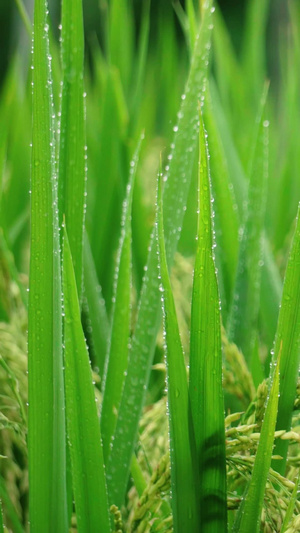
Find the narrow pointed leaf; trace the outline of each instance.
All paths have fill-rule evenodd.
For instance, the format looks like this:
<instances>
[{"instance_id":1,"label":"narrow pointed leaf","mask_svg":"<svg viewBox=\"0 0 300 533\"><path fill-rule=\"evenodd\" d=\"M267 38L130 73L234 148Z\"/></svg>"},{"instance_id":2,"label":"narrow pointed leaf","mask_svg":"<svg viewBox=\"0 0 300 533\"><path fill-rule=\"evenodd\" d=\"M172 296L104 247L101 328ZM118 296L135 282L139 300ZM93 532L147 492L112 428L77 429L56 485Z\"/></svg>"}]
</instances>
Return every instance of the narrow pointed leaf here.
<instances>
[{"instance_id":1,"label":"narrow pointed leaf","mask_svg":"<svg viewBox=\"0 0 300 533\"><path fill-rule=\"evenodd\" d=\"M108 467L108 473L113 476L117 471L119 480L111 500L118 506L122 504L125 494L133 449L138 429L138 422L141 414L145 392L149 378L156 336L160 321L160 307L157 274L157 258L156 249L153 233L143 285L141 292L138 315L130 353L126 379L122 396L112 450ZM169 158L169 167L167 171L167 180L164 191L164 223L167 260L171 262L179 239L189 187L197 143L199 120L197 109L197 102L202 100L207 70L208 52L210 46L211 20L212 16L211 9L212 3L208 1L204 10L200 32L196 42L188 81L178 117L178 125L174 127L174 140Z\"/></svg>"},{"instance_id":2,"label":"narrow pointed leaf","mask_svg":"<svg viewBox=\"0 0 300 533\"><path fill-rule=\"evenodd\" d=\"M281 345L282 345L280 363L280 394L276 430L285 430L289 431L291 427L292 415L298 377L300 360L300 219L298 211L296 227L292 244L285 276L282 298L275 341L273 361L277 360ZM284 476L286 463L288 445L288 441L277 439L274 454L282 456L282 460L274 460L271 466Z\"/></svg>"},{"instance_id":3,"label":"narrow pointed leaf","mask_svg":"<svg viewBox=\"0 0 300 533\"><path fill-rule=\"evenodd\" d=\"M66 445L65 438L64 396L63 384L61 294L60 263L55 170L55 153L53 123L54 112L51 88L52 84L48 38L47 4L43 1L39 0L35 3L34 18L33 80L33 123L31 193L31 244L29 294L28 359L29 381L29 419L28 438L30 495L29 502L31 532L67 531L67 516L65 462Z\"/></svg>"},{"instance_id":4,"label":"narrow pointed leaf","mask_svg":"<svg viewBox=\"0 0 300 533\"><path fill-rule=\"evenodd\" d=\"M192 301L190 359L190 391L192 418L195 435L200 482L200 494L201 532L227 531L225 443L224 408L224 402L222 386L222 360L220 310L219 295L215 263L213 253L213 233L208 153L203 122L201 118L200 129L200 165L199 178L200 212L198 222L198 239L194 277Z\"/></svg>"},{"instance_id":5,"label":"narrow pointed leaf","mask_svg":"<svg viewBox=\"0 0 300 533\"><path fill-rule=\"evenodd\" d=\"M282 526L282 530L281 528L282 533L283 533L287 530L288 526L289 523L292 518L296 504L299 487L300 476L299 473L295 481L295 485L288 505Z\"/></svg>"},{"instance_id":6,"label":"narrow pointed leaf","mask_svg":"<svg viewBox=\"0 0 300 533\"><path fill-rule=\"evenodd\" d=\"M62 0L62 22L61 45L62 68L63 74L61 105L60 134L59 165L59 194L60 224L64 213L71 248L79 297L81 298L82 272L82 250L85 204L86 155L85 126L85 116L83 78L84 44L82 0Z\"/></svg>"},{"instance_id":7,"label":"narrow pointed leaf","mask_svg":"<svg viewBox=\"0 0 300 533\"><path fill-rule=\"evenodd\" d=\"M84 303L83 307L86 307L86 311L91 327L92 349L95 359L95 363L98 368L98 371L101 378L103 377L105 358L107 353L107 349L110 330L108 318L104 300L102 296L101 288L98 281L96 270L87 233L84 231L83 254L84 290Z\"/></svg>"},{"instance_id":8,"label":"narrow pointed leaf","mask_svg":"<svg viewBox=\"0 0 300 533\"><path fill-rule=\"evenodd\" d=\"M7 518L8 518L13 529L12 529L14 533L24 533L24 529L21 523L20 519L12 501L6 489L4 479L0 475L0 507L2 503L2 510L5 509L5 513Z\"/></svg>"},{"instance_id":9,"label":"narrow pointed leaf","mask_svg":"<svg viewBox=\"0 0 300 533\"><path fill-rule=\"evenodd\" d=\"M233 528L233 533L258 533L260 530L260 522L266 484L271 463L277 414L279 390L279 359L278 361L275 370L271 389L262 426L258 447L253 468L252 476L237 515Z\"/></svg>"},{"instance_id":10,"label":"narrow pointed leaf","mask_svg":"<svg viewBox=\"0 0 300 533\"><path fill-rule=\"evenodd\" d=\"M265 233L263 235L263 260L261 286L261 314L267 339L268 345L271 348L276 330L282 286L280 275L272 253L270 244ZM222 109L215 85L211 78L209 87L212 97L214 114L217 124L226 157L228 168L236 200L240 222L242 225L244 214L244 207L247 200L247 178L232 138L230 128Z\"/></svg>"},{"instance_id":11,"label":"narrow pointed leaf","mask_svg":"<svg viewBox=\"0 0 300 533\"><path fill-rule=\"evenodd\" d=\"M116 280L111 332L110 337L108 354L104 376L103 389L103 400L101 414L101 430L103 441L103 450L105 463L107 464L112 438L115 430L117 419L117 415L121 398L126 371L128 363L128 347L130 331L131 309L131 287L132 265L132 254L131 250L132 242L131 220L132 200L134 183L140 147L140 142L130 166L130 176L123 208L122 225L121 236L116 271Z\"/></svg>"},{"instance_id":12,"label":"narrow pointed leaf","mask_svg":"<svg viewBox=\"0 0 300 533\"><path fill-rule=\"evenodd\" d=\"M71 458L73 487L77 520L78 533L105 533L110 531L106 487L100 429L92 380L92 376L88 353L81 324L79 301L76 288L76 283L71 254L66 231L64 232L63 265L64 311L65 315L64 327L65 335L65 380L67 432Z\"/></svg>"},{"instance_id":13,"label":"narrow pointed leaf","mask_svg":"<svg viewBox=\"0 0 300 533\"><path fill-rule=\"evenodd\" d=\"M189 417L189 404L187 374L184 359L173 296L168 271L164 239L163 222L162 187L160 178L158 186L158 200L157 204L158 218L157 228L159 253L159 265L162 287L162 293L167 371L168 402L170 437L171 473L172 503L174 531L179 533L183 531L199 531L199 513L197 503L195 472L195 464L193 464L193 446L190 440Z\"/></svg>"},{"instance_id":14,"label":"narrow pointed leaf","mask_svg":"<svg viewBox=\"0 0 300 533\"><path fill-rule=\"evenodd\" d=\"M249 185L247 211L240 246L235 286L231 308L227 326L229 339L235 343L242 351L247 362L250 363L254 348L255 332L257 325L259 309L261 269L263 253L262 246L262 237L266 200L266 190L268 170L268 142L267 131L268 123L265 119L263 111L265 106L266 94L265 90L262 102L257 139L254 153Z\"/></svg>"},{"instance_id":15,"label":"narrow pointed leaf","mask_svg":"<svg viewBox=\"0 0 300 533\"><path fill-rule=\"evenodd\" d=\"M223 321L226 322L227 315L235 280L235 275L238 256L238 234L239 224L236 203L227 163L214 115L213 108L210 96L207 97L205 104L204 113L205 125L208 135L210 150L210 170L214 205L215 219L214 223L216 234L216 261L218 268L218 276L222 275L224 290L224 294L220 293L222 304L222 311Z\"/></svg>"}]
</instances>

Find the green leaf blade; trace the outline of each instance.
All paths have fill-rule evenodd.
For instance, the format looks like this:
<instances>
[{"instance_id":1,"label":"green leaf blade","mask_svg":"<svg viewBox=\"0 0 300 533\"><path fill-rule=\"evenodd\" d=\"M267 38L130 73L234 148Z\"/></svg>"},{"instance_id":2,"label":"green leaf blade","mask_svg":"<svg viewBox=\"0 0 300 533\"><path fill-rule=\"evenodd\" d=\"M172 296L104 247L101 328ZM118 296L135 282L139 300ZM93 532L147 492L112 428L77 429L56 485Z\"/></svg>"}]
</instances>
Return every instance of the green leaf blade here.
<instances>
[{"instance_id":1,"label":"green leaf blade","mask_svg":"<svg viewBox=\"0 0 300 533\"><path fill-rule=\"evenodd\" d=\"M121 398L128 362L128 347L130 335L131 308L132 260L132 254L131 250L132 242L131 217L133 190L140 148L140 142L130 166L130 174L126 197L123 207L122 226L119 250L119 255L116 268L116 280L111 332L107 362L107 366L105 370L102 390L103 394L103 400L101 414L101 430L103 438L103 444L104 458L106 465L108 458L113 434L115 430L117 419L117 415Z\"/></svg>"},{"instance_id":2,"label":"green leaf blade","mask_svg":"<svg viewBox=\"0 0 300 533\"><path fill-rule=\"evenodd\" d=\"M100 425L98 419L88 353L81 325L80 310L76 287L76 283L71 254L66 231L64 235L63 260L63 275L65 326L65 379L67 428L72 468L72 477L77 519L78 531L84 533L101 532L105 533L110 531L103 455L101 443Z\"/></svg>"},{"instance_id":3,"label":"green leaf blade","mask_svg":"<svg viewBox=\"0 0 300 533\"><path fill-rule=\"evenodd\" d=\"M281 350L280 365L280 394L276 430L284 430L289 431L291 426L293 407L296 391L300 360L300 231L299 208L298 210L297 221L285 276L284 285L275 341L273 361L277 361L279 354ZM286 463L288 445L288 441L277 439L275 449L275 454L282 456L282 460L274 460L272 466L280 473L284 476Z\"/></svg>"},{"instance_id":4,"label":"green leaf blade","mask_svg":"<svg viewBox=\"0 0 300 533\"><path fill-rule=\"evenodd\" d=\"M204 115L204 120L206 129L208 134L210 150L210 172L214 204L215 219L214 224L216 235L216 262L218 269L218 274L220 295L222 303L222 316L225 324L235 280L235 276L238 254L238 217L232 184L230 178L227 162L214 115L214 111L209 94L205 102ZM222 295L220 279L221 275L223 280L224 290Z\"/></svg>"},{"instance_id":5,"label":"green leaf blade","mask_svg":"<svg viewBox=\"0 0 300 533\"><path fill-rule=\"evenodd\" d=\"M84 292L83 308L90 321L92 344L92 350L94 353L96 365L98 369L99 375L102 379L104 370L105 359L107 352L107 348L110 331L106 308L97 276L96 269L92 253L88 236L85 230L84 234L83 251Z\"/></svg>"},{"instance_id":6,"label":"green leaf blade","mask_svg":"<svg viewBox=\"0 0 300 533\"><path fill-rule=\"evenodd\" d=\"M201 118L200 129L200 165L199 178L200 212L198 222L198 241L193 285L190 348L190 393L193 428L194 428L200 480L200 507L202 532L227 531L226 474L225 449L224 402L222 384L222 362L220 308L218 285L213 250L213 234L208 154L203 123Z\"/></svg>"},{"instance_id":7,"label":"green leaf blade","mask_svg":"<svg viewBox=\"0 0 300 533\"><path fill-rule=\"evenodd\" d=\"M261 271L263 253L262 246L262 239L266 198L266 192L268 169L267 165L268 159L268 139L267 135L268 121L265 121L263 112L267 93L265 89L261 105L261 113L249 185L247 211L241 239L235 286L228 323L228 336L242 351L248 364L250 364L254 348L255 336L259 310Z\"/></svg>"},{"instance_id":8,"label":"green leaf blade","mask_svg":"<svg viewBox=\"0 0 300 533\"><path fill-rule=\"evenodd\" d=\"M86 163L85 114L83 76L84 50L83 16L82 11L82 0L62 0L62 22L61 45L63 80L62 84L60 134L59 167L59 179L60 223L62 223L63 214L65 214L65 221L68 232L74 265L79 297L81 298L83 250L82 250L85 209Z\"/></svg>"},{"instance_id":9,"label":"green leaf blade","mask_svg":"<svg viewBox=\"0 0 300 533\"><path fill-rule=\"evenodd\" d=\"M277 324L282 286L280 275L272 253L270 244L265 233L263 235L263 260L261 286L261 316L266 333L269 349L272 346ZM221 106L215 85L210 79L210 89L213 103L214 115L216 120L226 157L227 164L235 195L240 221L243 221L244 207L247 197L247 178L235 146L233 140L229 125Z\"/></svg>"},{"instance_id":10,"label":"green leaf blade","mask_svg":"<svg viewBox=\"0 0 300 533\"><path fill-rule=\"evenodd\" d=\"M31 245L29 295L28 334L29 405L28 440L30 498L29 505L31 532L52 531L64 532L68 529L65 467L66 455L62 349L61 289L58 223L56 212L57 208L53 119L54 110L51 87L52 83L48 36L47 5L43 0L35 3L34 22L33 83L33 119L31 193Z\"/></svg>"},{"instance_id":11,"label":"green leaf blade","mask_svg":"<svg viewBox=\"0 0 300 533\"><path fill-rule=\"evenodd\" d=\"M138 429L138 422L141 414L145 392L149 378L157 331L160 323L160 308L157 273L157 257L153 234L142 288L136 325L129 357L128 369L121 401L111 457L108 469L112 471L112 476L118 471L119 481L116 491L113 495L113 501L118 507L122 504L125 494L133 449ZM208 52L210 45L211 23L211 8L212 4L209 0L204 11L201 29L195 47L193 59L184 97L182 101L178 124L174 130L174 141L169 159L170 163L167 173L168 178L164 192L164 218L167 260L170 261L175 251L180 233L190 182L198 131L198 121L197 102L202 99L207 70Z\"/></svg>"},{"instance_id":12,"label":"green leaf blade","mask_svg":"<svg viewBox=\"0 0 300 533\"><path fill-rule=\"evenodd\" d=\"M249 485L246 489L246 493L239 510L233 528L233 533L258 533L260 530L260 522L264 496L268 475L271 463L277 414L279 390L279 372L280 364L278 360L275 370L272 384L261 431L260 438L256 455L251 479Z\"/></svg>"},{"instance_id":13,"label":"green leaf blade","mask_svg":"<svg viewBox=\"0 0 300 533\"><path fill-rule=\"evenodd\" d=\"M4 533L3 519L2 510L2 502L0 499L0 533Z\"/></svg>"},{"instance_id":14,"label":"green leaf blade","mask_svg":"<svg viewBox=\"0 0 300 533\"><path fill-rule=\"evenodd\" d=\"M159 265L162 287L162 293L165 339L165 346L167 369L168 404L169 416L171 469L172 503L174 531L199 531L199 513L197 503L195 469L192 451L193 447L190 441L189 414L189 402L187 376L173 296L169 277L164 239L163 222L162 189L161 181L159 180L157 209L158 213L158 222L157 227L159 254Z\"/></svg>"},{"instance_id":15,"label":"green leaf blade","mask_svg":"<svg viewBox=\"0 0 300 533\"><path fill-rule=\"evenodd\" d=\"M282 526L282 533L285 533L288 528L289 523L292 519L296 503L299 486L300 476L298 472L297 478L296 478L294 483L295 483L293 491L286 512Z\"/></svg>"}]
</instances>

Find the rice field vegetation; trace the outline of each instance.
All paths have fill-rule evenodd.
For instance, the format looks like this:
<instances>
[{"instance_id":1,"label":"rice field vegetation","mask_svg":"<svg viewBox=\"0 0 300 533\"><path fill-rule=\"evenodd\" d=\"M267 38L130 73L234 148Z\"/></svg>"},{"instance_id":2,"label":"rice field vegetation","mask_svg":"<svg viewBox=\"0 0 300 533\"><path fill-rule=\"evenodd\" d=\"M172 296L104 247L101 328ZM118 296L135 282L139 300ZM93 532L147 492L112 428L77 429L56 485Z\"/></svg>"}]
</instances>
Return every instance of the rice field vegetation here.
<instances>
[{"instance_id":1,"label":"rice field vegetation","mask_svg":"<svg viewBox=\"0 0 300 533\"><path fill-rule=\"evenodd\" d=\"M3 74L0 93L0 533L295 533L300 530L299 474L300 470L300 168L299 145L300 119L300 11L298 1L245 0L245 10L232 6L232 20L215 0L191 0L168 2L117 0L88 2L80 0L15 0L14 51Z\"/></svg>"}]
</instances>

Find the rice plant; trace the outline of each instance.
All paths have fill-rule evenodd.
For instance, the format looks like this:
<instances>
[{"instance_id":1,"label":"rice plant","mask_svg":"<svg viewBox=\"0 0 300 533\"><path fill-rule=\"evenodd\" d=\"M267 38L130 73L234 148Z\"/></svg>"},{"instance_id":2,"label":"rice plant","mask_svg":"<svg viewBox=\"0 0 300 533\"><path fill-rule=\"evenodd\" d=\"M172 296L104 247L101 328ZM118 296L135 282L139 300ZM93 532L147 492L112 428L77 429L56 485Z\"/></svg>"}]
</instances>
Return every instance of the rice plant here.
<instances>
[{"instance_id":1,"label":"rice plant","mask_svg":"<svg viewBox=\"0 0 300 533\"><path fill-rule=\"evenodd\" d=\"M35 0L32 21L26 2L15 1L20 25L28 35L8 68L0 93L0 531L43 533L173 532L178 533L299 532L300 404L299 358L300 354L300 196L297 133L299 129L300 10L296 0L290 1L283 21L275 19L276 3L268 0L247 0L238 52L219 5L212 0L160 3L157 13L147 0L139 6L130 0L103 0L95 9L100 21L97 36L88 32L82 0L61 0L59 24L46 0ZM28 69L20 61L20 53L27 55ZM276 43L270 29L277 27L279 38Z\"/></svg>"}]
</instances>

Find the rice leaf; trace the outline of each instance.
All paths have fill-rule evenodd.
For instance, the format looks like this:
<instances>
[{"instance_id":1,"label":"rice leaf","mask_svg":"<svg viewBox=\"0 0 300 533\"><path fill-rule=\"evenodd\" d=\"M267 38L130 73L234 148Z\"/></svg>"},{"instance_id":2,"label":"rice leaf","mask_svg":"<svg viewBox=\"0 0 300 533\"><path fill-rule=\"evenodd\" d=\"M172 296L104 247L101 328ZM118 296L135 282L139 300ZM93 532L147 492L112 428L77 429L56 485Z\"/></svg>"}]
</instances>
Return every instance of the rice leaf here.
<instances>
[{"instance_id":1,"label":"rice leaf","mask_svg":"<svg viewBox=\"0 0 300 533\"><path fill-rule=\"evenodd\" d=\"M101 412L101 430L103 442L103 450L105 465L107 462L111 446L112 437L115 430L117 419L117 415L121 398L128 361L128 347L130 331L131 311L132 255L131 248L132 242L131 219L132 202L133 190L140 148L140 142L130 166L130 176L125 200L123 205L122 226L120 243L119 248L119 256L117 262L115 278L114 303L112 315L112 324L106 366L104 373L102 390L103 394L103 400ZM111 489L110 480L108 477L108 488Z\"/></svg>"},{"instance_id":2,"label":"rice leaf","mask_svg":"<svg viewBox=\"0 0 300 533\"><path fill-rule=\"evenodd\" d=\"M123 87L126 93L126 95L128 91L131 72L131 68L133 64L133 51L134 37L133 18L131 10L132 8L132 4L126 0L112 0L109 5L109 53L111 64L117 67L121 78Z\"/></svg>"},{"instance_id":3,"label":"rice leaf","mask_svg":"<svg viewBox=\"0 0 300 533\"><path fill-rule=\"evenodd\" d=\"M260 277L262 262L262 234L264 223L268 169L268 140L267 133L268 123L265 119L264 110L267 93L265 89L262 101L259 122L258 134L254 153L249 185L247 210L240 245L235 286L231 308L227 326L229 339L237 345L243 353L249 365L251 361L254 345L259 310L260 290Z\"/></svg>"},{"instance_id":4,"label":"rice leaf","mask_svg":"<svg viewBox=\"0 0 300 533\"><path fill-rule=\"evenodd\" d=\"M65 317L64 323L65 341L65 380L67 432L71 458L73 487L77 520L78 533L105 533L110 531L103 456L101 441L100 426L98 418L88 353L81 324L79 300L77 295L75 274L66 229L64 231L63 262L64 311Z\"/></svg>"},{"instance_id":5,"label":"rice leaf","mask_svg":"<svg viewBox=\"0 0 300 533\"><path fill-rule=\"evenodd\" d=\"M198 220L198 240L194 275L192 303L190 352L190 383L189 387L191 403L192 419L195 436L197 457L199 466L200 486L200 494L201 532L227 531L225 441L224 410L224 402L222 386L222 362L220 308L218 285L213 249L214 248L210 184L209 158L202 116L200 122L200 139L199 202L200 212Z\"/></svg>"},{"instance_id":6,"label":"rice leaf","mask_svg":"<svg viewBox=\"0 0 300 533\"><path fill-rule=\"evenodd\" d=\"M28 36L31 41L32 38L32 27L30 19L23 1L21 0L15 0L15 3L19 12L21 18L26 29Z\"/></svg>"},{"instance_id":7,"label":"rice leaf","mask_svg":"<svg viewBox=\"0 0 300 533\"><path fill-rule=\"evenodd\" d=\"M153 234L140 299L136 326L129 355L128 368L121 401L115 435L108 465L108 472L115 477L114 485L115 489L111 501L119 507L122 503L125 495L132 454L137 432L154 351L156 334L160 323L160 308L157 273L157 255ZM164 191L164 224L167 260L171 262L178 242L188 193L197 141L199 119L197 109L197 102L203 100L210 42L212 5L210 1L205 5L200 32L195 47L190 72L178 117L178 124L174 128L174 140L169 158L169 164L166 170L167 180Z\"/></svg>"},{"instance_id":8,"label":"rice leaf","mask_svg":"<svg viewBox=\"0 0 300 533\"><path fill-rule=\"evenodd\" d=\"M239 223L236 203L225 154L218 130L213 110L211 99L208 94L205 104L204 113L205 125L208 135L210 150L210 170L214 207L215 218L214 223L216 235L216 242L217 246L215 251L218 274L220 293L222 305L222 314L223 322L226 323L226 319L235 281L235 275L238 256L238 235ZM220 284L220 276L222 275L224 294L222 294Z\"/></svg>"},{"instance_id":9,"label":"rice leaf","mask_svg":"<svg viewBox=\"0 0 300 533\"><path fill-rule=\"evenodd\" d=\"M238 512L232 529L233 533L258 533L260 530L260 522L263 503L266 484L271 463L278 404L279 386L280 355L279 357L274 372L272 384L268 400L262 427L251 478Z\"/></svg>"},{"instance_id":10,"label":"rice leaf","mask_svg":"<svg viewBox=\"0 0 300 533\"><path fill-rule=\"evenodd\" d=\"M5 509L5 514L7 518L8 518L13 529L12 529L14 533L24 533L24 529L21 523L20 519L12 501L6 489L4 479L0 475L0 512L2 503L2 510ZM3 515L2 518L3 520ZM1 527L0 530L1 532ZM6 531L8 530L3 530Z\"/></svg>"},{"instance_id":11,"label":"rice leaf","mask_svg":"<svg viewBox=\"0 0 300 533\"><path fill-rule=\"evenodd\" d=\"M216 79L222 102L223 107L227 114L228 118L235 122L238 118L237 116L241 110L245 113L245 101L246 97L245 90L247 90L243 78L243 73L238 61L232 41L221 11L217 5L215 17L213 36L213 45L216 74Z\"/></svg>"},{"instance_id":12,"label":"rice leaf","mask_svg":"<svg viewBox=\"0 0 300 533\"><path fill-rule=\"evenodd\" d=\"M300 475L298 472L298 475L295 481L295 485L290 499L289 502L284 519L281 530L282 532L283 533L287 530L289 523L293 516L299 488Z\"/></svg>"},{"instance_id":13,"label":"rice leaf","mask_svg":"<svg viewBox=\"0 0 300 533\"><path fill-rule=\"evenodd\" d=\"M263 233L263 258L261 288L261 315L263 322L263 326L266 334L268 345L271 348L276 330L282 286L280 275L272 253L270 244L265 233ZM230 128L220 103L220 100L214 82L210 79L209 89L212 97L214 116L218 127L224 150L238 210L239 220L243 223L245 201L247 200L247 178L234 144Z\"/></svg>"},{"instance_id":14,"label":"rice leaf","mask_svg":"<svg viewBox=\"0 0 300 533\"><path fill-rule=\"evenodd\" d=\"M256 97L258 103L263 85L266 71L266 49L265 42L267 25L270 6L270 0L252 0L247 6L244 37L242 45L243 65L246 79L249 80L252 90L252 95Z\"/></svg>"},{"instance_id":15,"label":"rice leaf","mask_svg":"<svg viewBox=\"0 0 300 533\"><path fill-rule=\"evenodd\" d=\"M2 508L2 502L0 499L0 533L4 533L3 523Z\"/></svg>"},{"instance_id":16,"label":"rice leaf","mask_svg":"<svg viewBox=\"0 0 300 533\"><path fill-rule=\"evenodd\" d=\"M147 484L144 478L144 475L140 465L137 459L136 454L133 454L131 464L131 475L133 479L139 498L140 498L147 486Z\"/></svg>"},{"instance_id":17,"label":"rice leaf","mask_svg":"<svg viewBox=\"0 0 300 533\"><path fill-rule=\"evenodd\" d=\"M47 6L45 1L39 0L35 3L34 18L33 68L33 123L31 189L31 246L29 286L28 341L29 402L28 440L30 493L29 498L29 512L32 532L46 531L67 531L67 511L65 466L66 454L62 346L62 322L59 238L57 210L57 185L55 171L55 152L53 122L54 112L52 95L51 58L49 53L48 34Z\"/></svg>"},{"instance_id":18,"label":"rice leaf","mask_svg":"<svg viewBox=\"0 0 300 533\"><path fill-rule=\"evenodd\" d=\"M298 377L300 360L300 248L300 218L298 209L295 231L291 248L285 276L282 298L277 327L274 350L273 361L277 361L280 350L281 348L280 371L280 394L276 430L284 430L289 431L291 427L292 415ZM281 456L283 460L273 460L272 467L284 476L286 463L288 445L288 441L277 438L274 453Z\"/></svg>"},{"instance_id":19,"label":"rice leaf","mask_svg":"<svg viewBox=\"0 0 300 533\"><path fill-rule=\"evenodd\" d=\"M170 443L172 504L174 531L179 533L183 531L199 531L199 513L197 503L197 498L195 474L195 465L193 461L192 444L190 440L189 417L189 401L187 376L173 296L168 271L164 239L163 221L162 185L160 177L158 184L157 215L157 226L159 257L159 267L161 282L164 323L166 361L167 365L167 378L168 400Z\"/></svg>"},{"instance_id":20,"label":"rice leaf","mask_svg":"<svg viewBox=\"0 0 300 533\"><path fill-rule=\"evenodd\" d=\"M300 107L298 96L300 87L298 73L300 60L299 25L299 7L296 1L286 4L286 15L290 29L287 46L286 36L280 35L278 46L278 54L280 58L280 77L285 80L285 88L282 95L282 120L278 126L275 138L273 171L278 177L274 184L274 192L269 204L272 217L272 233L275 249L280 250L284 245L286 236L290 231L297 212L298 203L300 196L299 176L300 170L300 164L297 141L297 136L293 136L293 131L298 131L299 127Z\"/></svg>"},{"instance_id":21,"label":"rice leaf","mask_svg":"<svg viewBox=\"0 0 300 533\"><path fill-rule=\"evenodd\" d=\"M193 51L197 34L197 23L195 7L194 8L193 0L187 0L187 5L186 7L189 24L189 30L190 50L192 54L192 50Z\"/></svg>"},{"instance_id":22,"label":"rice leaf","mask_svg":"<svg viewBox=\"0 0 300 533\"><path fill-rule=\"evenodd\" d=\"M62 83L61 102L60 135L59 162L59 205L60 225L64 213L71 248L79 297L81 300L82 280L82 251L85 204L86 161L85 118L85 113L83 79L84 45L82 0L63 0L61 20L62 24L61 37L61 56L63 79Z\"/></svg>"},{"instance_id":23,"label":"rice leaf","mask_svg":"<svg viewBox=\"0 0 300 533\"><path fill-rule=\"evenodd\" d=\"M143 4L142 18L139 38L138 47L138 54L136 72L134 77L135 81L134 88L130 104L130 117L131 115L130 125L131 131L135 129L143 93L144 84L147 61L147 56L149 40L150 20L150 0L146 0Z\"/></svg>"},{"instance_id":24,"label":"rice leaf","mask_svg":"<svg viewBox=\"0 0 300 533\"><path fill-rule=\"evenodd\" d=\"M282 294L282 280L277 266L275 262L270 242L264 232L263 237L263 264L261 274L261 287L260 310L260 315L262 322L262 327L268 347L271 348L273 343L277 325L280 301Z\"/></svg>"},{"instance_id":25,"label":"rice leaf","mask_svg":"<svg viewBox=\"0 0 300 533\"><path fill-rule=\"evenodd\" d=\"M104 300L102 294L101 288L98 281L96 270L93 258L87 233L84 230L83 255L84 287L84 292L83 307L89 320L91 329L92 349L95 359L95 365L97 366L99 375L102 378L104 370L105 359L107 352L107 348L110 331L108 318Z\"/></svg>"},{"instance_id":26,"label":"rice leaf","mask_svg":"<svg viewBox=\"0 0 300 533\"><path fill-rule=\"evenodd\" d=\"M105 287L110 286L110 277L111 265L115 251L119 232L120 220L119 210L124 196L125 186L125 178L121 171L120 152L121 138L119 113L116 95L116 80L118 73L111 68L108 72L102 92L102 108L98 138L94 148L94 159L96 163L97 180L94 185L93 200L94 204L90 206L93 216L93 222L89 230L90 242L99 281L103 289L107 307L112 296L104 291ZM126 161L126 173L128 170Z\"/></svg>"}]
</instances>

